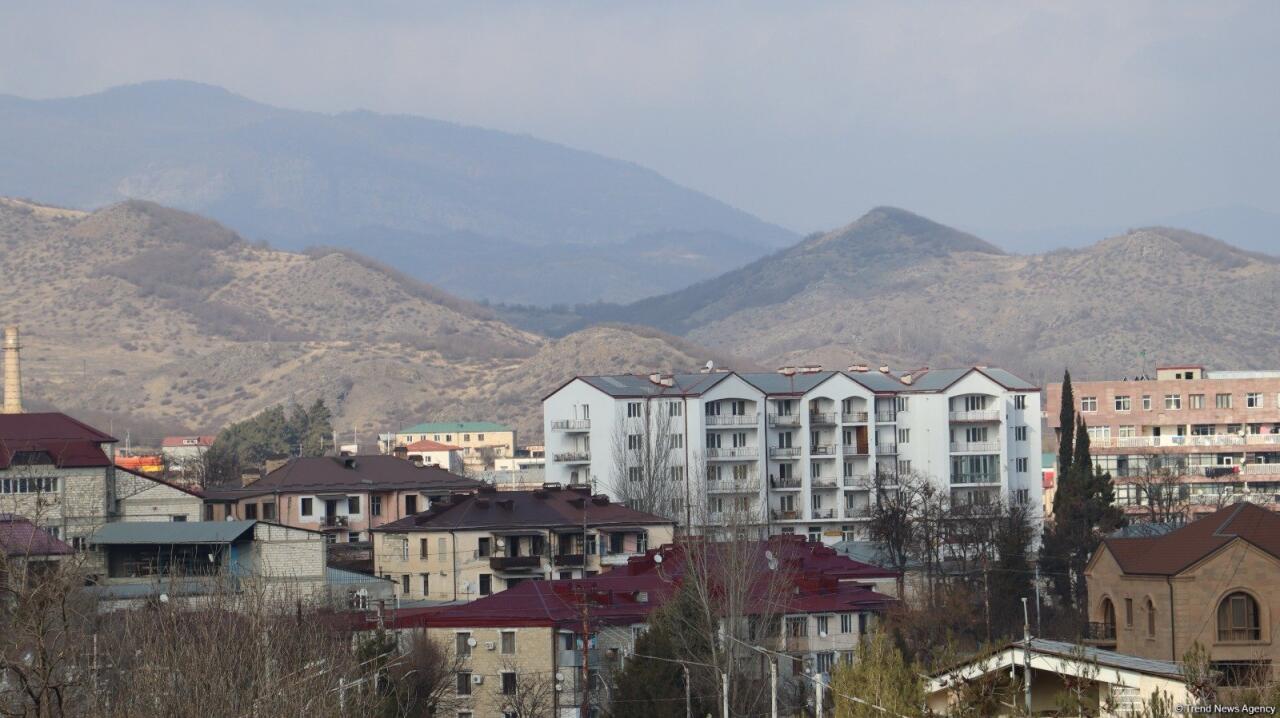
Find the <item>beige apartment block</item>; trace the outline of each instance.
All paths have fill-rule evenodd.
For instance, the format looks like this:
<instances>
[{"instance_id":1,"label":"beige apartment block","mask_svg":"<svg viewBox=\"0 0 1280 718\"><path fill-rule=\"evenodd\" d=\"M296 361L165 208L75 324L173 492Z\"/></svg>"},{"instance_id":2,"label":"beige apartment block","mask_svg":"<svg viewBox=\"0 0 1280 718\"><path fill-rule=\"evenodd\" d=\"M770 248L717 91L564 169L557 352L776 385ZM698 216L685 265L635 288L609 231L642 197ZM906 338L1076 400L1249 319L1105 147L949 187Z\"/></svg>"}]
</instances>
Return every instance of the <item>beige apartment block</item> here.
<instances>
[{"instance_id":1,"label":"beige apartment block","mask_svg":"<svg viewBox=\"0 0 1280 718\"><path fill-rule=\"evenodd\" d=\"M673 540L674 522L616 504L603 495L592 496L587 488L550 485L534 490L498 492L494 487L483 487L474 495L456 496L451 502L435 503L429 511L372 529L375 573L396 583L398 597L410 600L473 600L509 588L529 579L573 579L597 574Z\"/></svg>"},{"instance_id":2,"label":"beige apartment block","mask_svg":"<svg viewBox=\"0 0 1280 718\"><path fill-rule=\"evenodd\" d=\"M503 627L477 627L462 628L444 627L426 629L427 636L444 648L456 661L454 684L443 701L454 709L449 715L502 716L536 696L550 709L555 700L554 679L556 631L547 626Z\"/></svg>"},{"instance_id":3,"label":"beige apartment block","mask_svg":"<svg viewBox=\"0 0 1280 718\"><path fill-rule=\"evenodd\" d=\"M492 422L443 422L423 423L396 432L392 437L391 445L383 449L389 452L395 448L426 440L460 447L463 463L470 470L493 469L494 459L516 456L516 432L509 427Z\"/></svg>"},{"instance_id":4,"label":"beige apartment block","mask_svg":"<svg viewBox=\"0 0 1280 718\"><path fill-rule=\"evenodd\" d=\"M1126 654L1167 661L1180 661L1196 641L1209 650L1211 658L1230 681L1243 682L1242 671L1259 670L1269 678L1280 655L1273 628L1280 606L1274 590L1280 571L1280 515L1250 503L1237 503L1183 527L1160 536L1106 539L1087 567L1091 644Z\"/></svg>"}]
</instances>

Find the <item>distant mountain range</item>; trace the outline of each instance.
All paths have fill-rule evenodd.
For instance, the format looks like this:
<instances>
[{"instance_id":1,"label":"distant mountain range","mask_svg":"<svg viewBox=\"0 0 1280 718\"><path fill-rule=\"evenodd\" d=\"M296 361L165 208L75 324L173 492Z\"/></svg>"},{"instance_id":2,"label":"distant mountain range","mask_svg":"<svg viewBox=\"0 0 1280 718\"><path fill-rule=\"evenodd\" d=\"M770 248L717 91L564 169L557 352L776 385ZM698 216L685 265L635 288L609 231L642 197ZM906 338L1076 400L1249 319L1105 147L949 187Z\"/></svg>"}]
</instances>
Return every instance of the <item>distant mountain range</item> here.
<instances>
[{"instance_id":1,"label":"distant mountain range","mask_svg":"<svg viewBox=\"0 0 1280 718\"><path fill-rule=\"evenodd\" d=\"M691 370L713 357L728 363L729 358L648 328L596 326L553 341L512 327L487 310L352 252L322 251L300 254L256 246L209 219L147 202L123 202L91 213L0 198L0 256L4 257L5 281L0 282L0 319L23 323L25 395L31 408L56 407L101 424L122 437L130 430L135 443L158 439L163 432L211 431L277 403L324 398L336 412L336 426L345 437L357 429L367 442L377 433L425 420L484 419L512 423L530 441L541 435L541 397L573 374Z\"/></svg>"},{"instance_id":2,"label":"distant mountain range","mask_svg":"<svg viewBox=\"0 0 1280 718\"><path fill-rule=\"evenodd\" d=\"M283 109L255 102L215 87L178 80L121 87L82 97L47 100L0 97L0 193L89 210L130 198L150 200L210 216L246 237L292 251L319 244L357 250L444 289L469 298L522 303L628 301L680 288L796 241L796 235L666 179L644 167L526 137L417 117L383 115L362 111L332 115Z\"/></svg>"},{"instance_id":3,"label":"distant mountain range","mask_svg":"<svg viewBox=\"0 0 1280 718\"><path fill-rule=\"evenodd\" d=\"M579 307L573 321L562 312L543 317L513 314L511 320L528 327L551 326L564 332L603 320L649 325L684 336L696 343L772 365L801 362L838 367L857 361L908 363L912 365L1001 364L1044 382L1068 367L1078 376L1133 376L1157 363L1202 362L1215 367L1273 368L1280 330L1280 259L1183 230L1160 227L1137 229L1083 248L1036 255L1012 255L981 239L897 208L879 207L853 223L682 290L628 304Z\"/></svg>"}]
</instances>

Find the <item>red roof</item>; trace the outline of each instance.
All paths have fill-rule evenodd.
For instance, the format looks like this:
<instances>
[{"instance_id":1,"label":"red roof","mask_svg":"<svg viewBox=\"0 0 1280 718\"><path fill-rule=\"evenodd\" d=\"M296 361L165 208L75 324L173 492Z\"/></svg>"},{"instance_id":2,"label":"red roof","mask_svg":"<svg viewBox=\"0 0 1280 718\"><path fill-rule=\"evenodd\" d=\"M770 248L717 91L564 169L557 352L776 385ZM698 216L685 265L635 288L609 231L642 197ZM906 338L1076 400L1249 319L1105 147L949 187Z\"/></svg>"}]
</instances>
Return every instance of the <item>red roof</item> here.
<instances>
[{"instance_id":1,"label":"red roof","mask_svg":"<svg viewBox=\"0 0 1280 718\"><path fill-rule=\"evenodd\" d=\"M583 526L584 522L590 526L626 525L641 526L674 523L669 519L632 509L612 501L604 494L592 496L588 488L550 486L536 490L499 492L491 486L480 486L476 494L453 496L452 502L434 503L429 510L382 526L374 530L396 532L414 531L498 529L527 527L546 528Z\"/></svg>"},{"instance_id":2,"label":"red roof","mask_svg":"<svg viewBox=\"0 0 1280 718\"><path fill-rule=\"evenodd\" d=\"M24 517L11 514L0 514L0 549L8 556L33 556L66 555L73 553L72 548L46 531L36 526Z\"/></svg>"},{"instance_id":3,"label":"red roof","mask_svg":"<svg viewBox=\"0 0 1280 718\"><path fill-rule=\"evenodd\" d=\"M503 627L542 626L580 628L583 602L589 602L589 620L598 625L622 625L645 622L649 612L661 605L682 582L686 565L686 551L696 546L698 561L715 562L720 551L744 551L748 561L758 564L746 571L763 577L773 572L787 582L785 589L764 579L756 583L759 601L785 600L786 606L770 610L786 613L850 612L881 609L895 599L875 592L860 580L897 577L897 573L855 561L819 543L782 535L763 542L740 543L728 548L726 544L685 544L667 545L630 560L627 565L591 578L549 581L526 581L512 588L466 604L396 611L391 621L394 627ZM776 568L769 568L771 554Z\"/></svg>"},{"instance_id":4,"label":"red roof","mask_svg":"<svg viewBox=\"0 0 1280 718\"><path fill-rule=\"evenodd\" d=\"M189 446L208 447L212 445L216 437L211 435L199 435L195 436L171 436L162 438L162 448L179 448Z\"/></svg>"},{"instance_id":5,"label":"red roof","mask_svg":"<svg viewBox=\"0 0 1280 718\"><path fill-rule=\"evenodd\" d=\"M442 451L461 451L461 447L451 445L427 439L423 439L406 445L405 449L409 451L433 452Z\"/></svg>"},{"instance_id":6,"label":"red roof","mask_svg":"<svg viewBox=\"0 0 1280 718\"><path fill-rule=\"evenodd\" d=\"M0 469L8 468L17 454L23 463L51 463L61 468L105 467L111 464L100 444L115 443L116 439L65 414L49 412L44 413L0 414Z\"/></svg>"},{"instance_id":7,"label":"red roof","mask_svg":"<svg viewBox=\"0 0 1280 718\"><path fill-rule=\"evenodd\" d=\"M1174 576L1238 538L1280 559L1280 515L1252 503L1238 503L1219 510L1203 518L1163 535L1151 537L1111 538L1104 540L1104 544L1125 573L1130 574Z\"/></svg>"}]
</instances>

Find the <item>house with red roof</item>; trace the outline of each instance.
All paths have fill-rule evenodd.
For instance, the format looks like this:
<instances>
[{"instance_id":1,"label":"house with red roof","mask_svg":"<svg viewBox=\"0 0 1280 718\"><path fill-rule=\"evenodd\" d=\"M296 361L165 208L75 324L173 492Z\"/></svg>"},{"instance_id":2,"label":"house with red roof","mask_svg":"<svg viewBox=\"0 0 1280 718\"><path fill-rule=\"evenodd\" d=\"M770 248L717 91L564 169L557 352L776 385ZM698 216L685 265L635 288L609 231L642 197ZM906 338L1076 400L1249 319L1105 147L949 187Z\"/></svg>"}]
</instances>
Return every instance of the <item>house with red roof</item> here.
<instances>
[{"instance_id":1,"label":"house with red roof","mask_svg":"<svg viewBox=\"0 0 1280 718\"><path fill-rule=\"evenodd\" d=\"M462 447L425 438L396 448L394 453L398 456L402 454L408 460L420 465L436 466L454 473L461 474L465 471Z\"/></svg>"},{"instance_id":2,"label":"house with red roof","mask_svg":"<svg viewBox=\"0 0 1280 718\"><path fill-rule=\"evenodd\" d=\"M548 484L535 490L499 491L491 485L482 486L472 495L455 495L450 501L434 503L428 510L373 529L375 574L396 580L401 599L460 601L484 597L530 580L584 578L626 563L630 558L673 539L674 524L671 520L623 506L604 495L592 495L588 487Z\"/></svg>"},{"instance_id":3,"label":"house with red roof","mask_svg":"<svg viewBox=\"0 0 1280 718\"><path fill-rule=\"evenodd\" d=\"M29 573L37 572L51 563L73 553L73 549L24 517L7 513L0 513L0 587L13 586L15 581L21 583Z\"/></svg>"},{"instance_id":4,"label":"house with red roof","mask_svg":"<svg viewBox=\"0 0 1280 718\"><path fill-rule=\"evenodd\" d=\"M510 691L538 677L555 677L560 710L580 705L583 661L595 672L605 673L620 668L647 624L650 613L671 598L687 580L719 585L719 566L735 566L727 575L745 579L740 592L743 616L777 622L775 630L762 632L764 647L794 657L780 666L784 674L799 669L828 672L840 658L851 660L859 640L874 628L878 616L896 599L875 590L877 585L894 585L898 574L850 559L823 545L797 536L775 536L765 541L677 543L651 548L610 571L595 576L568 580L527 580L494 595L466 603L386 612L368 620L362 628L419 629L449 648L461 663L454 694L476 715L503 715ZM592 701L607 701L607 696L593 691Z\"/></svg>"},{"instance_id":5,"label":"house with red roof","mask_svg":"<svg viewBox=\"0 0 1280 718\"><path fill-rule=\"evenodd\" d=\"M1280 640L1275 625L1280 616L1280 600L1273 589L1280 584L1280 514L1253 503L1236 503L1162 535L1106 538L1087 566L1091 644L1130 655L1177 662L1195 642L1205 647L1229 684L1247 682L1255 675L1274 680L1274 665L1280 658Z\"/></svg>"}]
</instances>

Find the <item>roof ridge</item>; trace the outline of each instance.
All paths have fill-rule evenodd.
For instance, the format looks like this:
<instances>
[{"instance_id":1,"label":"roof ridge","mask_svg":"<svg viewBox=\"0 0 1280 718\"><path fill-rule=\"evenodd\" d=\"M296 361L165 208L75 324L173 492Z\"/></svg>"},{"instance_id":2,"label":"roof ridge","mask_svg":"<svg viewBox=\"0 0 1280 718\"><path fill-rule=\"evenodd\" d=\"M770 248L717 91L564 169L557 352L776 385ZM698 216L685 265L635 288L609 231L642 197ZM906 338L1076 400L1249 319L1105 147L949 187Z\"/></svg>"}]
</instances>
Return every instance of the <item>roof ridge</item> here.
<instances>
[{"instance_id":1,"label":"roof ridge","mask_svg":"<svg viewBox=\"0 0 1280 718\"><path fill-rule=\"evenodd\" d=\"M1234 538L1239 537L1239 533L1234 533L1228 534L1222 533L1235 519L1248 503L1241 502L1236 504L1231 513L1215 530L1211 535L1216 537L1225 538Z\"/></svg>"}]
</instances>

